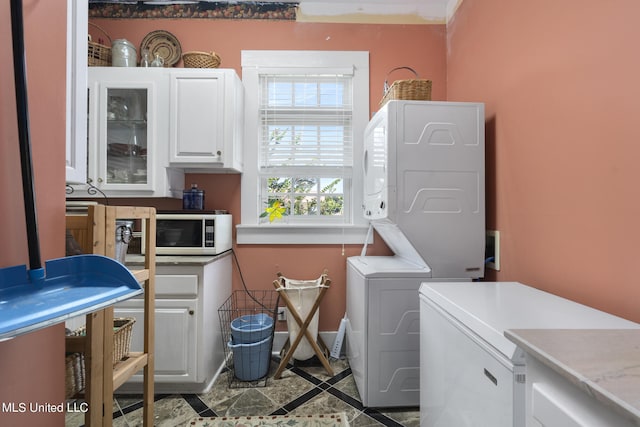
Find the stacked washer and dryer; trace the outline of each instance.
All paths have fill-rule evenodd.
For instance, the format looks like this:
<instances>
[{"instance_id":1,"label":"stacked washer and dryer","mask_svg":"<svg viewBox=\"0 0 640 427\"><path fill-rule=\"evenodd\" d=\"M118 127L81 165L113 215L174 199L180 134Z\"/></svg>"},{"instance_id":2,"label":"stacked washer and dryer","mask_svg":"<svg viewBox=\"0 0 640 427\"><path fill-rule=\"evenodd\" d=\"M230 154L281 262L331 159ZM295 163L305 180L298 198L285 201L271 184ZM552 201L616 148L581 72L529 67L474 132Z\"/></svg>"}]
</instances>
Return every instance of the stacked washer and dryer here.
<instances>
[{"instance_id":1,"label":"stacked washer and dryer","mask_svg":"<svg viewBox=\"0 0 640 427\"><path fill-rule=\"evenodd\" d=\"M485 242L484 105L480 103L413 101L390 101L376 113L366 128L364 150L364 194L363 213L377 233L393 252L392 256L361 256L347 258L347 355L363 405L369 407L419 406L420 400L420 316L419 289L422 282L467 281L484 277Z\"/></svg>"}]
</instances>

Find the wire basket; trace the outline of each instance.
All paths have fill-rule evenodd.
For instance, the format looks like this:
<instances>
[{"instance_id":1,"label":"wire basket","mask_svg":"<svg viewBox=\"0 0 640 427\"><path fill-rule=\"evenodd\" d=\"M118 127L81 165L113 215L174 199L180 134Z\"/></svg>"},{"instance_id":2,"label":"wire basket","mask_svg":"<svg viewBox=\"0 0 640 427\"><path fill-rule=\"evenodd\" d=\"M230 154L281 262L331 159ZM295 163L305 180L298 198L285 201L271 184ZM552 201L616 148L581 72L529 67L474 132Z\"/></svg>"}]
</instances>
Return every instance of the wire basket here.
<instances>
[{"instance_id":1,"label":"wire basket","mask_svg":"<svg viewBox=\"0 0 640 427\"><path fill-rule=\"evenodd\" d=\"M221 63L221 59L219 55L214 52L208 52L192 51L190 52L185 52L182 56L185 69L186 68L218 68Z\"/></svg>"},{"instance_id":2,"label":"wire basket","mask_svg":"<svg viewBox=\"0 0 640 427\"><path fill-rule=\"evenodd\" d=\"M111 47L92 41L91 35L89 35L88 44L88 66L110 66L112 61L112 51ZM106 31L99 26L95 24L89 22L89 26L90 25L100 30L107 38L111 44L112 40Z\"/></svg>"},{"instance_id":3,"label":"wire basket","mask_svg":"<svg viewBox=\"0 0 640 427\"><path fill-rule=\"evenodd\" d=\"M409 67L398 67L393 69L388 73L384 83L384 90L383 97L379 104L380 108L389 101L392 100L416 100L427 101L431 100L431 95L432 81L430 80L419 79L418 73ZM411 71L416 77L416 79L400 80L396 80L390 87L388 83L388 77L393 71L404 69Z\"/></svg>"},{"instance_id":4,"label":"wire basket","mask_svg":"<svg viewBox=\"0 0 640 427\"><path fill-rule=\"evenodd\" d=\"M222 343L225 353L225 371L221 375L227 375L228 384L229 388L239 388L262 387L266 386L268 377L271 370L271 356L279 296L275 290L234 291L218 310L222 334ZM241 331L244 335L241 339L238 335L238 322L250 321L253 319L259 319L260 325L270 323L263 320L270 320L271 327L267 330L262 327L257 327L247 334L247 330Z\"/></svg>"}]
</instances>

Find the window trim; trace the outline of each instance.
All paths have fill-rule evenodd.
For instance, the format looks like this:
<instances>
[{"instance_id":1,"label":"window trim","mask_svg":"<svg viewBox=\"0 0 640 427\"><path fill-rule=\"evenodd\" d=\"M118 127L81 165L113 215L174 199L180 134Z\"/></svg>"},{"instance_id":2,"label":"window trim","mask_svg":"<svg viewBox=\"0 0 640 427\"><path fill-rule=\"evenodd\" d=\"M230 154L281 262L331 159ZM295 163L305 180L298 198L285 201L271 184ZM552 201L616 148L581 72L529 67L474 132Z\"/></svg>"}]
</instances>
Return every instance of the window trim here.
<instances>
[{"instance_id":1,"label":"window trim","mask_svg":"<svg viewBox=\"0 0 640 427\"><path fill-rule=\"evenodd\" d=\"M362 204L363 178L361 160L362 156L364 131L369 119L369 53L364 51L241 51L242 74L245 90L244 169L241 180L241 224L237 225L236 240L238 244L364 244L369 224L361 214L359 208ZM258 172L259 158L259 112L260 74L269 73L290 73L294 70L301 71L312 71L311 69L334 71L340 70L353 72L353 160L353 175L349 191L351 202L346 222L321 224L306 224L302 223L288 224L285 220L267 224L260 224L259 198L260 178Z\"/></svg>"}]
</instances>

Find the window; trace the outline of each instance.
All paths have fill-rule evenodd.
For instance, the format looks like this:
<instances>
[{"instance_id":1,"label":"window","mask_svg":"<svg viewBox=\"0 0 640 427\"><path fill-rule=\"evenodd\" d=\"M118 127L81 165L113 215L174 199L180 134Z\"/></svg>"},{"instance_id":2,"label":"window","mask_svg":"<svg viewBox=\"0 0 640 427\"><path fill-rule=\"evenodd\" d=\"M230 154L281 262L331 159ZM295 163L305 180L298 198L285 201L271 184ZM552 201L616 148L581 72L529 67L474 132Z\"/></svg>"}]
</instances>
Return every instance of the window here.
<instances>
[{"instance_id":1,"label":"window","mask_svg":"<svg viewBox=\"0 0 640 427\"><path fill-rule=\"evenodd\" d=\"M244 51L242 55L243 77L245 88L245 158L242 182L242 223L238 228L238 243L363 243L367 225L356 207L361 205L362 173L359 159L361 155L363 134L368 118L368 52L273 51Z\"/></svg>"},{"instance_id":2,"label":"window","mask_svg":"<svg viewBox=\"0 0 640 427\"><path fill-rule=\"evenodd\" d=\"M260 105L260 127L259 134L260 156L258 162L262 205L267 207L278 201L287 217L289 224L304 221L318 222L335 221L343 223L348 220L349 193L344 190L350 188L351 174L353 167L352 103L351 76L299 75L264 75L260 77L261 94ZM269 215L262 215L262 222L270 221Z\"/></svg>"}]
</instances>

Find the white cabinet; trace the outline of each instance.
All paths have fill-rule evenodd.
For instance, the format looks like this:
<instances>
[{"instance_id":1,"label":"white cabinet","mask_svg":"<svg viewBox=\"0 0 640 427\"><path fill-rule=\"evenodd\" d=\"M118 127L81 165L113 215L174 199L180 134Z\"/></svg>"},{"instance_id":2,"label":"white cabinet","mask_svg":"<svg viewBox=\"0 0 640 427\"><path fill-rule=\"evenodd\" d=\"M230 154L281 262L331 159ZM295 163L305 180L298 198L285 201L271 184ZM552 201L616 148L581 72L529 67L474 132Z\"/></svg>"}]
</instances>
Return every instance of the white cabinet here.
<instances>
[{"instance_id":1,"label":"white cabinet","mask_svg":"<svg viewBox=\"0 0 640 427\"><path fill-rule=\"evenodd\" d=\"M633 421L626 419L610 408L600 403L586 392L580 389L527 353L527 401L526 405L527 419L526 427L598 427L602 426L617 427L627 427L638 426Z\"/></svg>"},{"instance_id":2,"label":"white cabinet","mask_svg":"<svg viewBox=\"0 0 640 427\"><path fill-rule=\"evenodd\" d=\"M204 265L185 265L178 262L172 265L162 265L162 257L159 257L156 275L155 344L155 388L158 393L203 393L209 389L220 370L224 365L224 351L218 313L218 309L231 294L231 255L229 251ZM131 345L131 351L138 351L142 346L142 299L132 299L116 305L115 317L134 317L138 320L134 326ZM122 392L139 392L142 385L142 375L135 375L117 391ZM190 257L180 257L188 263Z\"/></svg>"},{"instance_id":3,"label":"white cabinet","mask_svg":"<svg viewBox=\"0 0 640 427\"><path fill-rule=\"evenodd\" d=\"M197 304L195 299L161 299L156 302L155 317L156 330L155 379L159 382L196 382L196 352L191 349L196 349L196 338L195 315ZM133 331L132 338L132 351L139 351L143 344L143 329L137 325L143 325L143 316L144 310L135 301L129 304L124 304L116 310L116 317L136 317L136 326ZM158 280L163 276L156 276Z\"/></svg>"},{"instance_id":4,"label":"white cabinet","mask_svg":"<svg viewBox=\"0 0 640 427\"><path fill-rule=\"evenodd\" d=\"M242 172L243 86L233 69L185 69L122 67L88 67L88 131L86 160L68 159L73 155L83 157L83 151L68 144L67 165L69 174L70 164L87 165L87 186L82 176L74 180L73 192L68 197L88 197L101 192L110 197L182 197L185 172L211 173Z\"/></svg>"},{"instance_id":5,"label":"white cabinet","mask_svg":"<svg viewBox=\"0 0 640 427\"><path fill-rule=\"evenodd\" d=\"M243 90L242 85L235 71L230 69L175 69L170 71L169 161L171 166L183 168L188 171L201 172L242 172L242 132Z\"/></svg>"},{"instance_id":6,"label":"white cabinet","mask_svg":"<svg viewBox=\"0 0 640 427\"><path fill-rule=\"evenodd\" d=\"M89 67L88 72L89 95L88 100L89 115L87 161L89 186L76 186L68 197L84 197L96 195L94 188L110 197L180 197L184 188L184 175L182 171L168 168L167 142L168 126L168 79L166 70L150 68Z\"/></svg>"}]
</instances>

